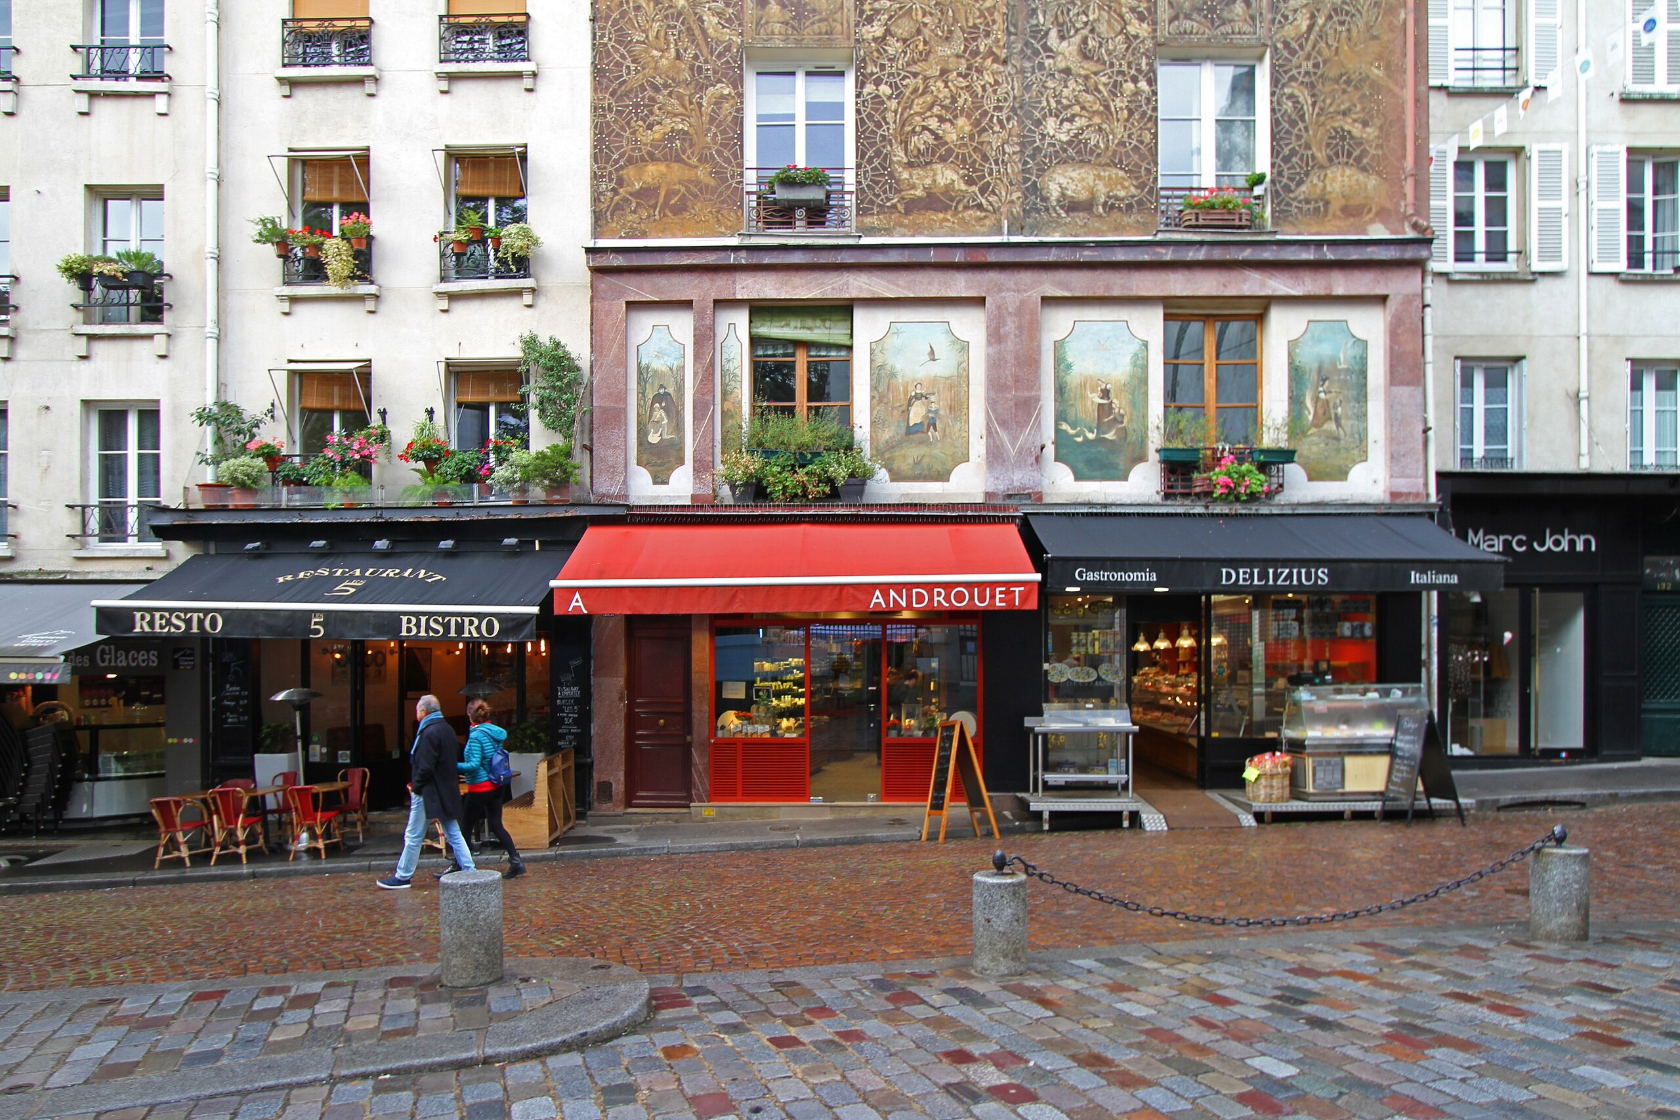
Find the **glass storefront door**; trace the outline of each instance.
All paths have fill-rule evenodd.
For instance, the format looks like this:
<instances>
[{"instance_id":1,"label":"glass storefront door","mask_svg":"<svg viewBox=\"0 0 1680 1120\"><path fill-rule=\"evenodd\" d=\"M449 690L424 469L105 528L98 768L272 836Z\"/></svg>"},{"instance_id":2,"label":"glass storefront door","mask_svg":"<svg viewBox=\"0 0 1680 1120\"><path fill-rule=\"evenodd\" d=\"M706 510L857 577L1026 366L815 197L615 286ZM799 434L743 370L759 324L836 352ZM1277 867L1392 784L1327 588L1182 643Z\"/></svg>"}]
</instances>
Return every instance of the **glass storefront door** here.
<instances>
[{"instance_id":1,"label":"glass storefront door","mask_svg":"<svg viewBox=\"0 0 1680 1120\"><path fill-rule=\"evenodd\" d=\"M1534 738L1537 751L1583 751L1585 747L1585 595L1577 591L1537 591L1534 615L1534 660L1532 693Z\"/></svg>"},{"instance_id":2,"label":"glass storefront door","mask_svg":"<svg viewBox=\"0 0 1680 1120\"><path fill-rule=\"evenodd\" d=\"M1443 655L1444 727L1449 755L1464 757L1531 757L1544 753L1573 756L1586 751L1587 701L1586 644L1589 596L1582 590L1544 590L1528 587L1489 592L1451 593L1443 597Z\"/></svg>"},{"instance_id":3,"label":"glass storefront door","mask_svg":"<svg viewBox=\"0 0 1680 1120\"><path fill-rule=\"evenodd\" d=\"M881 626L815 625L811 629L810 706L810 796L829 801L877 801L881 791L882 711Z\"/></svg>"}]
</instances>

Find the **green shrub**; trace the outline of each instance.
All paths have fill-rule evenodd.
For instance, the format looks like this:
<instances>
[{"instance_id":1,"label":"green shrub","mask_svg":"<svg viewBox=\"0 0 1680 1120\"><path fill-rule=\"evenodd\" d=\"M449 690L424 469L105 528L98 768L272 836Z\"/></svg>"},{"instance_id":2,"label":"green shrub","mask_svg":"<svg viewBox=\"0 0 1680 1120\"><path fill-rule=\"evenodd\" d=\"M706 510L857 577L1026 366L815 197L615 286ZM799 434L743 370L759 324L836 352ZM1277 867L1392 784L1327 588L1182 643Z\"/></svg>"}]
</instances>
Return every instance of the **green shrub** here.
<instances>
[{"instance_id":1,"label":"green shrub","mask_svg":"<svg viewBox=\"0 0 1680 1120\"><path fill-rule=\"evenodd\" d=\"M753 417L747 433L747 447L760 450L801 453L823 452L851 447L854 439L850 430L824 417L801 418L782 412L762 412Z\"/></svg>"},{"instance_id":2,"label":"green shrub","mask_svg":"<svg viewBox=\"0 0 1680 1120\"><path fill-rule=\"evenodd\" d=\"M217 466L217 480L235 487L253 489L267 486L271 474L262 460L251 456L241 456L226 460Z\"/></svg>"},{"instance_id":3,"label":"green shrub","mask_svg":"<svg viewBox=\"0 0 1680 1120\"><path fill-rule=\"evenodd\" d=\"M556 443L530 453L530 460L521 481L544 486L559 486L572 482L576 477L578 466L571 457L570 443Z\"/></svg>"}]
</instances>

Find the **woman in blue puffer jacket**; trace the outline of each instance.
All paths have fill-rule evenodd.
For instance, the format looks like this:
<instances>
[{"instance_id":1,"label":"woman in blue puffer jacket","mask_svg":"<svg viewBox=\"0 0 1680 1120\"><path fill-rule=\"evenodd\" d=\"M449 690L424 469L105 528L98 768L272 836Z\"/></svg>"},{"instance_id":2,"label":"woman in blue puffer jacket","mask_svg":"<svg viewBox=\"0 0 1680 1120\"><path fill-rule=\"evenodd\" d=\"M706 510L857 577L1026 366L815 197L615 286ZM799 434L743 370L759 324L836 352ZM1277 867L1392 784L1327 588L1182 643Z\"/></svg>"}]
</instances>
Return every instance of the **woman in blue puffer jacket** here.
<instances>
[{"instance_id":1,"label":"woman in blue puffer jacket","mask_svg":"<svg viewBox=\"0 0 1680 1120\"><path fill-rule=\"evenodd\" d=\"M490 721L490 707L484 699L475 698L468 704L467 713L471 727L458 769L462 780L467 783L462 826L464 833L470 836L479 820L486 820L490 834L495 836L508 856L510 867L502 873L505 880L524 875L526 868L502 820L502 806L509 792L509 786L496 784L489 772L490 759L503 745L507 737L506 731Z\"/></svg>"}]
</instances>

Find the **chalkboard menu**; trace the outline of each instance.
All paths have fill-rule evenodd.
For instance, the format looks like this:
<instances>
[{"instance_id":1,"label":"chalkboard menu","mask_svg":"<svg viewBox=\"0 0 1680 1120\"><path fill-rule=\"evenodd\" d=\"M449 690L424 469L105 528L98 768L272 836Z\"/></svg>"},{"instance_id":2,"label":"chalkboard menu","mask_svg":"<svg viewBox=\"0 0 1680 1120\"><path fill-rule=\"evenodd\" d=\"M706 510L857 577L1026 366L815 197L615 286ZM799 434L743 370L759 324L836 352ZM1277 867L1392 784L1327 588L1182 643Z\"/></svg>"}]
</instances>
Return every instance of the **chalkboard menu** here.
<instances>
[{"instance_id":1,"label":"chalkboard menu","mask_svg":"<svg viewBox=\"0 0 1680 1120\"><path fill-rule=\"evenodd\" d=\"M1399 802L1409 806L1414 799L1428 721L1427 712L1412 710L1399 712L1392 749L1388 780L1384 800Z\"/></svg>"},{"instance_id":2,"label":"chalkboard menu","mask_svg":"<svg viewBox=\"0 0 1680 1120\"><path fill-rule=\"evenodd\" d=\"M979 767L978 756L965 724L957 721L940 722L936 733L935 754L921 837L924 842L928 838L933 818L937 816L940 822L938 837L940 843L944 842L948 820L949 805L956 783L960 782L975 837L982 835L979 811L982 807L995 838L1000 834Z\"/></svg>"},{"instance_id":3,"label":"chalkboard menu","mask_svg":"<svg viewBox=\"0 0 1680 1120\"><path fill-rule=\"evenodd\" d=\"M591 635L587 620L580 627L574 619L557 620L551 643L550 672L552 722L551 751L573 749L575 760L580 761L591 756Z\"/></svg>"},{"instance_id":4,"label":"chalkboard menu","mask_svg":"<svg viewBox=\"0 0 1680 1120\"><path fill-rule=\"evenodd\" d=\"M211 733L214 762L249 761L254 745L253 730L255 714L255 699L253 693L255 674L251 659L251 643L248 639L213 640L211 658Z\"/></svg>"},{"instance_id":5,"label":"chalkboard menu","mask_svg":"<svg viewBox=\"0 0 1680 1120\"><path fill-rule=\"evenodd\" d=\"M940 724L936 741L936 750L927 808L928 813L942 813L946 808L947 798L950 792L950 771L953 763L958 734L962 724L952 721Z\"/></svg>"}]
</instances>

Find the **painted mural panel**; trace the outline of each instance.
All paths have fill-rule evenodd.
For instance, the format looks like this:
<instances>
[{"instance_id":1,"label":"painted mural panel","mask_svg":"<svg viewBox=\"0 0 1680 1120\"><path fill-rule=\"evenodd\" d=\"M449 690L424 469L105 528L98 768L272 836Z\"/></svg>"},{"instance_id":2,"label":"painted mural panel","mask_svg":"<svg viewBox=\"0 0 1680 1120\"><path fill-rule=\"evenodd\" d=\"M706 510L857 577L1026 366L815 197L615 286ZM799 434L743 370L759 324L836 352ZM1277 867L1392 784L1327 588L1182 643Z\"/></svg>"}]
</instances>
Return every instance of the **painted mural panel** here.
<instances>
[{"instance_id":1,"label":"painted mural panel","mask_svg":"<svg viewBox=\"0 0 1680 1120\"><path fill-rule=\"evenodd\" d=\"M638 345L636 352L637 388L637 418L636 463L649 471L655 485L668 485L673 472L686 461L684 428L685 374L685 347L673 337L668 325L654 325L647 339Z\"/></svg>"},{"instance_id":2,"label":"painted mural panel","mask_svg":"<svg viewBox=\"0 0 1680 1120\"><path fill-rule=\"evenodd\" d=\"M1259 41L1262 34L1263 0L1158 0L1160 36L1163 42L1184 41L1199 43L1253 43Z\"/></svg>"},{"instance_id":3,"label":"painted mural panel","mask_svg":"<svg viewBox=\"0 0 1680 1120\"><path fill-rule=\"evenodd\" d=\"M1147 234L1155 229L1155 26L1151 0L1116 0L1105 4L1047 0L1028 6L1023 47L1022 201L1026 233L1042 235L1108 235Z\"/></svg>"},{"instance_id":4,"label":"painted mural panel","mask_svg":"<svg viewBox=\"0 0 1680 1120\"><path fill-rule=\"evenodd\" d=\"M775 46L842 47L852 45L851 0L746 0L747 41L754 45Z\"/></svg>"},{"instance_id":5,"label":"painted mural panel","mask_svg":"<svg viewBox=\"0 0 1680 1120\"><path fill-rule=\"evenodd\" d=\"M883 337L870 345L871 418L870 449L885 466L891 482L946 482L956 467L970 459L969 374L969 344L955 336L948 322L906 322L890 324Z\"/></svg>"},{"instance_id":6,"label":"painted mural panel","mask_svg":"<svg viewBox=\"0 0 1680 1120\"><path fill-rule=\"evenodd\" d=\"M743 143L742 104L743 62L741 0L596 0L595 9L593 149L595 230L600 237L681 237L739 233L741 223Z\"/></svg>"},{"instance_id":7,"label":"painted mural panel","mask_svg":"<svg viewBox=\"0 0 1680 1120\"><path fill-rule=\"evenodd\" d=\"M1301 336L1289 342L1290 443L1297 451L1296 462L1312 481L1345 481L1355 465L1368 459L1368 343L1354 336L1345 321L1310 321Z\"/></svg>"},{"instance_id":8,"label":"painted mural panel","mask_svg":"<svg viewBox=\"0 0 1680 1120\"><path fill-rule=\"evenodd\" d=\"M1009 58L1011 10L1009 0L858 0L856 93L858 169L858 219L861 232L876 234L981 234L1001 232L1004 215L1016 209L1020 174L1018 102L1020 74Z\"/></svg>"},{"instance_id":9,"label":"painted mural panel","mask_svg":"<svg viewBox=\"0 0 1680 1120\"><path fill-rule=\"evenodd\" d=\"M744 411L742 377L742 343L737 333L736 324L731 321L720 344L719 359L721 434L721 448L723 452L740 449L744 434Z\"/></svg>"},{"instance_id":10,"label":"painted mural panel","mask_svg":"<svg viewBox=\"0 0 1680 1120\"><path fill-rule=\"evenodd\" d=\"M1272 168L1270 190L1275 224L1287 232L1364 234L1372 230L1400 232L1405 175L1404 129L1396 126L1404 111L1406 83L1403 6L1391 0L1274 0L1272 24Z\"/></svg>"},{"instance_id":11,"label":"painted mural panel","mask_svg":"<svg viewBox=\"0 0 1680 1120\"><path fill-rule=\"evenodd\" d=\"M1053 370L1055 405L1055 460L1067 466L1078 481L1126 481L1133 467L1148 457L1147 415L1148 365L1147 343L1135 337L1126 322L1075 321L1068 335L1053 344Z\"/></svg>"}]
</instances>

